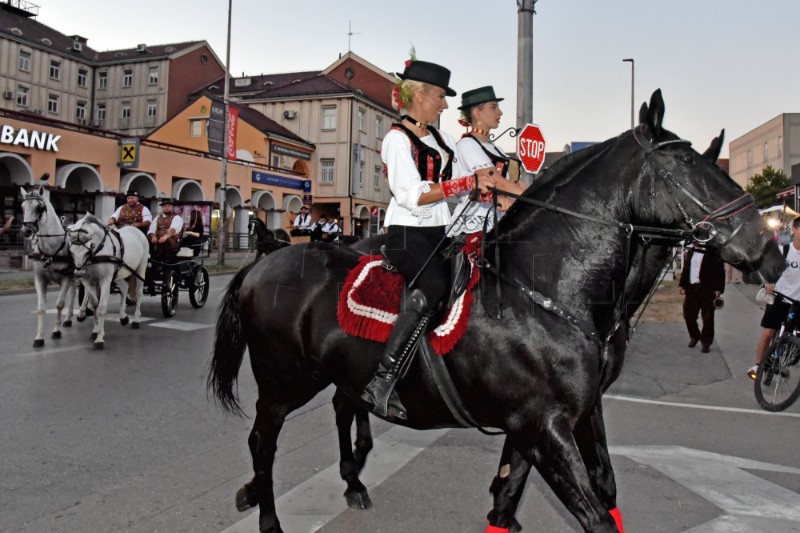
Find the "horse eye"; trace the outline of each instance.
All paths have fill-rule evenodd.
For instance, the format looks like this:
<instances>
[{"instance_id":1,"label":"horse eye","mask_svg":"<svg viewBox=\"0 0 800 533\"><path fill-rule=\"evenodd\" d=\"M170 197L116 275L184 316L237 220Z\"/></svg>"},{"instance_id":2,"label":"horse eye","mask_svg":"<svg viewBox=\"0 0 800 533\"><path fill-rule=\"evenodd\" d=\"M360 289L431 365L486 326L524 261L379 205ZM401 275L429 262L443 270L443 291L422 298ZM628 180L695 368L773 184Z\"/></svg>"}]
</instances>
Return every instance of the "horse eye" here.
<instances>
[{"instance_id":1,"label":"horse eye","mask_svg":"<svg viewBox=\"0 0 800 533\"><path fill-rule=\"evenodd\" d=\"M680 162L688 165L689 164L693 163L694 159L693 155L690 153L685 153L680 156Z\"/></svg>"}]
</instances>

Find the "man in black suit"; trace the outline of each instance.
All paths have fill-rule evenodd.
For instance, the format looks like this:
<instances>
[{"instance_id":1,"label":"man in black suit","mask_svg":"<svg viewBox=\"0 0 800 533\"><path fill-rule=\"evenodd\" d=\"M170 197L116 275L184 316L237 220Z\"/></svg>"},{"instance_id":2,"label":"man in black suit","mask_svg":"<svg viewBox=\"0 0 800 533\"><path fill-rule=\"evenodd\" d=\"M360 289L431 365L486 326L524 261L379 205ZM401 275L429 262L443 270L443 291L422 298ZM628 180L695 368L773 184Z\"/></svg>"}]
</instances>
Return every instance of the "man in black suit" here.
<instances>
[{"instance_id":1,"label":"man in black suit","mask_svg":"<svg viewBox=\"0 0 800 533\"><path fill-rule=\"evenodd\" d=\"M691 249L686 257L679 283L680 293L684 295L683 312L690 338L689 347L693 347L700 341L702 353L709 353L714 337L714 315L715 311L714 300L724 292L725 284L725 272L723 263L717 254ZM699 313L702 318L703 326L701 332L697 321Z\"/></svg>"}]
</instances>

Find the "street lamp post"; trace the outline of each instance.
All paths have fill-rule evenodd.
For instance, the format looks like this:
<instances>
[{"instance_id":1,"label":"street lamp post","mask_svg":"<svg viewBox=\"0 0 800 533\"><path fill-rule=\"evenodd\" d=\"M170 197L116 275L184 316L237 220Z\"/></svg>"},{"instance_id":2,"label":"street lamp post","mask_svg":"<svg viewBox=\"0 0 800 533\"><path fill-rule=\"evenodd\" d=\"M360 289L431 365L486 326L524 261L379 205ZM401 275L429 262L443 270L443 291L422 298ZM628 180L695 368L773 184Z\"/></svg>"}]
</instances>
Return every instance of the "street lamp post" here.
<instances>
[{"instance_id":1,"label":"street lamp post","mask_svg":"<svg viewBox=\"0 0 800 533\"><path fill-rule=\"evenodd\" d=\"M622 60L624 62L630 62L631 66L631 125L631 129L633 129L635 125L634 118L634 106L635 108L634 99L634 66L635 62L633 58L627 58Z\"/></svg>"},{"instance_id":2,"label":"street lamp post","mask_svg":"<svg viewBox=\"0 0 800 533\"><path fill-rule=\"evenodd\" d=\"M226 215L227 205L227 158L228 136L229 92L230 70L231 15L232 15L232 0L228 0L227 40L223 98L224 107L223 128L223 141L220 182L220 212L218 238L218 265L225 265L225 248L227 237L226 225L227 223Z\"/></svg>"}]
</instances>

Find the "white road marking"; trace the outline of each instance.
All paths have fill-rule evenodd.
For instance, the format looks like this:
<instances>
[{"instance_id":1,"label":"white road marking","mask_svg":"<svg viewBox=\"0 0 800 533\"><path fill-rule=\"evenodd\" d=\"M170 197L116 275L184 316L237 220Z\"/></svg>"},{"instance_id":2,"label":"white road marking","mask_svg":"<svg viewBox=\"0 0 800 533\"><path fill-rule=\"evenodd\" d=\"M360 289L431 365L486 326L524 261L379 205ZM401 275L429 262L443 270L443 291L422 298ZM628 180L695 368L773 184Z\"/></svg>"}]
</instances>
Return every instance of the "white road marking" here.
<instances>
[{"instance_id":1,"label":"white road marking","mask_svg":"<svg viewBox=\"0 0 800 533\"><path fill-rule=\"evenodd\" d=\"M347 509L346 501L342 495L343 483L339 475L339 465L335 463L276 499L276 508L282 527L286 531L310 533L316 531ZM369 467L362 473L361 480L369 489L376 487L407 464L413 458L449 431L448 429L421 431L395 426L376 439L368 461ZM221 533L248 533L258 530L258 511L255 511L242 520L226 529Z\"/></svg>"},{"instance_id":2,"label":"white road marking","mask_svg":"<svg viewBox=\"0 0 800 533\"><path fill-rule=\"evenodd\" d=\"M626 456L639 463L652 467L722 509L725 515L693 529L695 533L712 531L790 531L800 527L800 510L797 493L749 473L744 469L787 473L800 475L800 469L677 446L610 446L610 454ZM773 528L776 521L792 525L788 527Z\"/></svg>"},{"instance_id":3,"label":"white road marking","mask_svg":"<svg viewBox=\"0 0 800 533\"><path fill-rule=\"evenodd\" d=\"M106 322L113 321L119 322L119 313L107 311L106 318ZM147 322L156 319L152 317L140 316L140 322ZM47 315L55 315L57 309L53 308L45 310ZM73 322L77 322L77 308L72 315ZM92 324L93 316L87 315L85 321ZM132 322L133 314L128 312L127 316ZM62 318L66 318L66 309L62 313ZM36 310L30 312L35 314Z\"/></svg>"},{"instance_id":4,"label":"white road marking","mask_svg":"<svg viewBox=\"0 0 800 533\"><path fill-rule=\"evenodd\" d=\"M156 322L148 325L154 327L184 331L192 331L211 327L210 325L193 323L174 320L164 320L166 321Z\"/></svg>"},{"instance_id":5,"label":"white road marking","mask_svg":"<svg viewBox=\"0 0 800 533\"><path fill-rule=\"evenodd\" d=\"M800 418L800 414L796 413L774 412L769 412L761 410L738 408L721 406L662 401L610 394L606 394L602 398L607 399L637 403L694 409L717 411L757 415L796 418Z\"/></svg>"}]
</instances>

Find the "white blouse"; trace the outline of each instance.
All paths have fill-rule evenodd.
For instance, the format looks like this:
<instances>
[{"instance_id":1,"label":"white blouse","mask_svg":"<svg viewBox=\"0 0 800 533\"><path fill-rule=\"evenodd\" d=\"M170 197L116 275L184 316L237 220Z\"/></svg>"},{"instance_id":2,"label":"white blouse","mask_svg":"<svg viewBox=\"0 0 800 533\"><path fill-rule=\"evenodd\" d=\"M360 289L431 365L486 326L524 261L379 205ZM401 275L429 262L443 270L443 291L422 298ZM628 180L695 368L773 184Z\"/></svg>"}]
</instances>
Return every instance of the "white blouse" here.
<instances>
[{"instance_id":1,"label":"white blouse","mask_svg":"<svg viewBox=\"0 0 800 533\"><path fill-rule=\"evenodd\" d=\"M425 192L429 192L431 183L421 178L417 167L411 155L412 144L405 132L393 128L385 136L382 144L381 157L387 168L388 180L392 196L385 219L385 225L422 226L428 227L445 226L451 222L449 204L444 200L425 205L418 205L419 197ZM421 138L422 142L438 151L442 157L442 170L447 163L448 155L436 142L431 133ZM446 145L455 152L455 142L449 134L439 131ZM457 161L453 161L453 177L460 177L462 173Z\"/></svg>"},{"instance_id":2,"label":"white blouse","mask_svg":"<svg viewBox=\"0 0 800 533\"><path fill-rule=\"evenodd\" d=\"M477 201L469 203L469 195L462 195L461 203L455 209L453 215L453 222L447 232L451 236L475 233L483 230L485 218L493 204ZM464 137L457 142L456 149L456 156L463 169L470 173L480 169L494 167L488 155L481 149L481 145L490 152L505 158L506 156L497 149L492 143L484 142L479 145L474 138L468 138ZM492 215L487 226L487 232L493 228L494 216ZM502 217L503 213L498 212L498 218Z\"/></svg>"}]
</instances>

